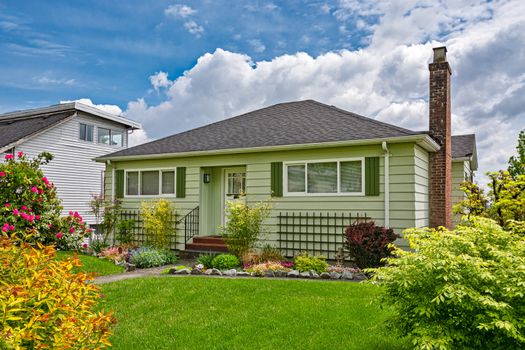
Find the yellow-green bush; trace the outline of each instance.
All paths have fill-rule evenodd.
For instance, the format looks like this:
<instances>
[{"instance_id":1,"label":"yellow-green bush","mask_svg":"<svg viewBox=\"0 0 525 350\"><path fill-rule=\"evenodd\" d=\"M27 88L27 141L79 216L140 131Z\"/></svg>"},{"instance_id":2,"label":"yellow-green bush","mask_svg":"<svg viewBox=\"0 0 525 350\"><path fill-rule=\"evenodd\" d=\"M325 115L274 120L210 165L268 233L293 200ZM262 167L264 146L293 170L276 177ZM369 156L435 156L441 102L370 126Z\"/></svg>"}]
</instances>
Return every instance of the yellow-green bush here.
<instances>
[{"instance_id":1,"label":"yellow-green bush","mask_svg":"<svg viewBox=\"0 0 525 350\"><path fill-rule=\"evenodd\" d=\"M160 199L153 202L142 202L141 211L143 217L144 229L147 236L147 243L155 247L162 249L170 249L170 243L169 239L170 235L175 234L175 226L172 219L174 208L168 200L164 199Z\"/></svg>"},{"instance_id":2,"label":"yellow-green bush","mask_svg":"<svg viewBox=\"0 0 525 350\"><path fill-rule=\"evenodd\" d=\"M73 273L73 267L81 265L78 259L61 260L55 259L55 251L53 247L39 245L34 247L10 237L0 237L0 308L3 314L0 318L0 348L4 347L18 349L97 349L109 346L110 328L114 318L109 314L96 311L96 302L100 298L98 286L86 282L89 276L83 273Z\"/></svg>"},{"instance_id":3,"label":"yellow-green bush","mask_svg":"<svg viewBox=\"0 0 525 350\"><path fill-rule=\"evenodd\" d=\"M472 217L468 226L458 226L455 231L423 229L411 229L404 231L404 237L410 241L411 251L395 250L396 257L387 259L387 266L375 269L374 281L384 285L383 301L394 307L395 315L390 324L412 338L416 349L525 349L525 236L506 231L494 221L484 218Z\"/></svg>"}]
</instances>

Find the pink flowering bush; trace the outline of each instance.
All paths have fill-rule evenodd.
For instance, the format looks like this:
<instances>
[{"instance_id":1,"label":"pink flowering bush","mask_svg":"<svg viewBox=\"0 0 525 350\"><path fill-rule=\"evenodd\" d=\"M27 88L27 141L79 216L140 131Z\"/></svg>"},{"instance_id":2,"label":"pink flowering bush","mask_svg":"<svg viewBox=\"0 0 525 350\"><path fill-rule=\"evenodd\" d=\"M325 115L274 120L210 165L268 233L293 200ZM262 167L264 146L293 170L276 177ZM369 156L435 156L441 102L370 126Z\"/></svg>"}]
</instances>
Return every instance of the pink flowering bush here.
<instances>
[{"instance_id":1,"label":"pink flowering bush","mask_svg":"<svg viewBox=\"0 0 525 350\"><path fill-rule=\"evenodd\" d=\"M44 175L40 167L52 160L52 155L48 153L43 153L30 161L22 152L18 152L17 158L9 154L5 156L5 162L0 165L0 234L6 236L15 235L19 238L31 244L41 243L46 244L56 244L59 249L79 249L85 236L90 233L79 214L72 212L66 217L60 217L62 207L54 186Z\"/></svg>"}]
</instances>

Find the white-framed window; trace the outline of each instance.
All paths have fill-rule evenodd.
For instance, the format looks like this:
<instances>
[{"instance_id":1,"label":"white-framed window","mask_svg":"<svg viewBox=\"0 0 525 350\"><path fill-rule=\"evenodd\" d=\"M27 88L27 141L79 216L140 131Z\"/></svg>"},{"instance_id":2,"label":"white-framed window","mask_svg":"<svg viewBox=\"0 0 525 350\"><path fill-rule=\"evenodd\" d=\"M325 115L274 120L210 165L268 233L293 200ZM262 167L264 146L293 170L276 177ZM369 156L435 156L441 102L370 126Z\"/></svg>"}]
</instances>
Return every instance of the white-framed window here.
<instances>
[{"instance_id":1,"label":"white-framed window","mask_svg":"<svg viewBox=\"0 0 525 350\"><path fill-rule=\"evenodd\" d=\"M100 144L104 144L114 146L122 146L123 144L123 132L106 128L100 127L98 127L98 143Z\"/></svg>"},{"instance_id":2,"label":"white-framed window","mask_svg":"<svg viewBox=\"0 0 525 350\"><path fill-rule=\"evenodd\" d=\"M79 125L79 139L84 141L93 142L94 126L89 124L81 123Z\"/></svg>"},{"instance_id":3,"label":"white-framed window","mask_svg":"<svg viewBox=\"0 0 525 350\"><path fill-rule=\"evenodd\" d=\"M283 163L284 167L283 172L284 196L314 196L347 195L364 195L365 174L364 173L364 158L350 158L346 159L314 160L287 162Z\"/></svg>"},{"instance_id":4,"label":"white-framed window","mask_svg":"<svg viewBox=\"0 0 525 350\"><path fill-rule=\"evenodd\" d=\"M174 168L168 169L154 169L132 170L125 170L125 179L124 183L125 193L125 197L144 196L175 196L176 180L176 172Z\"/></svg>"}]
</instances>

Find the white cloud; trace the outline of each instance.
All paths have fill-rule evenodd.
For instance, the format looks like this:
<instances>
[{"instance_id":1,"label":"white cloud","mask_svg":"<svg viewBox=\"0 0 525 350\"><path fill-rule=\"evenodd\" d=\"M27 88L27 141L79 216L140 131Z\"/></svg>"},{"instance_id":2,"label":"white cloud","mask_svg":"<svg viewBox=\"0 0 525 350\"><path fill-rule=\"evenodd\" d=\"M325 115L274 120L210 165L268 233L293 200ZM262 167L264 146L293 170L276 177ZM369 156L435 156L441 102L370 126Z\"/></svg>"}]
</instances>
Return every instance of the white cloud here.
<instances>
[{"instance_id":1,"label":"white cloud","mask_svg":"<svg viewBox=\"0 0 525 350\"><path fill-rule=\"evenodd\" d=\"M200 37L204 31L204 28L196 23L195 21L191 20L184 23L184 27L186 28L189 33L195 35L196 37Z\"/></svg>"},{"instance_id":2,"label":"white cloud","mask_svg":"<svg viewBox=\"0 0 525 350\"><path fill-rule=\"evenodd\" d=\"M149 77L150 82L153 87L157 92L162 88L166 88L170 86L171 86L172 82L168 78L168 73L161 71L160 71Z\"/></svg>"},{"instance_id":3,"label":"white cloud","mask_svg":"<svg viewBox=\"0 0 525 350\"><path fill-rule=\"evenodd\" d=\"M259 53L261 53L265 51L266 50L266 46L258 39L251 39L253 40L249 40L248 42L254 51L254 52Z\"/></svg>"},{"instance_id":4,"label":"white cloud","mask_svg":"<svg viewBox=\"0 0 525 350\"><path fill-rule=\"evenodd\" d=\"M167 7L164 11L165 15L168 16L185 18L193 15L197 13L197 11L193 9L189 6L182 4L174 4L176 5L171 5Z\"/></svg>"},{"instance_id":5,"label":"white cloud","mask_svg":"<svg viewBox=\"0 0 525 350\"><path fill-rule=\"evenodd\" d=\"M76 79L72 79L60 78L59 79L47 77L48 76L42 76L44 77L39 77L36 81L41 84L48 85L63 85L72 86L77 85Z\"/></svg>"},{"instance_id":6,"label":"white cloud","mask_svg":"<svg viewBox=\"0 0 525 350\"><path fill-rule=\"evenodd\" d=\"M68 100L60 101L60 103L80 102L80 103L93 107L97 108L108 113L110 113L116 115L120 115L124 112L122 110L119 106L115 105L107 104L94 104L91 99L87 98L79 98L81 99L72 100Z\"/></svg>"},{"instance_id":7,"label":"white cloud","mask_svg":"<svg viewBox=\"0 0 525 350\"><path fill-rule=\"evenodd\" d=\"M125 113L129 117L140 120L149 134L155 137L165 136L275 103L310 98L397 125L416 130L428 129L428 64L435 46L447 44L452 71L453 132L457 134L473 132L477 134L481 173L505 167L507 159L514 151L518 131L525 128L525 76L522 63L525 59L525 2L515 1L457 1L445 7L442 3L409 1L397 2L365 2L344 0L331 12L344 25L357 20L357 26L370 30L370 46L354 51L345 50L330 52L314 57L302 52L276 57L269 61L253 62L250 56L219 49L201 56L193 67L175 79L164 89L165 101L155 105L149 105L142 99L130 102Z\"/></svg>"},{"instance_id":8,"label":"white cloud","mask_svg":"<svg viewBox=\"0 0 525 350\"><path fill-rule=\"evenodd\" d=\"M205 29L194 20L189 18L197 14L197 11L191 8L190 6L182 4L169 5L164 11L164 14L168 17L184 20L184 26L187 31L191 34L198 38L204 33Z\"/></svg>"}]
</instances>

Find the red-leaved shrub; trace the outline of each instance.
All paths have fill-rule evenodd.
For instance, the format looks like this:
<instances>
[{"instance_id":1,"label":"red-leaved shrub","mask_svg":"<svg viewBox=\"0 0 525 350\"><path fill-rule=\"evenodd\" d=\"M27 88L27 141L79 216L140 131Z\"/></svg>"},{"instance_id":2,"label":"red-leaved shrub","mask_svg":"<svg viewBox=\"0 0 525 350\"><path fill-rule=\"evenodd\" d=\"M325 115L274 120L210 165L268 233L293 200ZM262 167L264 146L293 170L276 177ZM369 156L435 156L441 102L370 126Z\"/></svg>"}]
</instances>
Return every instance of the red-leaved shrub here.
<instances>
[{"instance_id":1,"label":"red-leaved shrub","mask_svg":"<svg viewBox=\"0 0 525 350\"><path fill-rule=\"evenodd\" d=\"M345 231L346 241L346 247L350 255L354 260L355 264L360 268L378 267L383 265L382 259L390 256L392 249L387 246L400 237L392 229L378 226L372 221L367 222L356 222L347 227Z\"/></svg>"}]
</instances>

